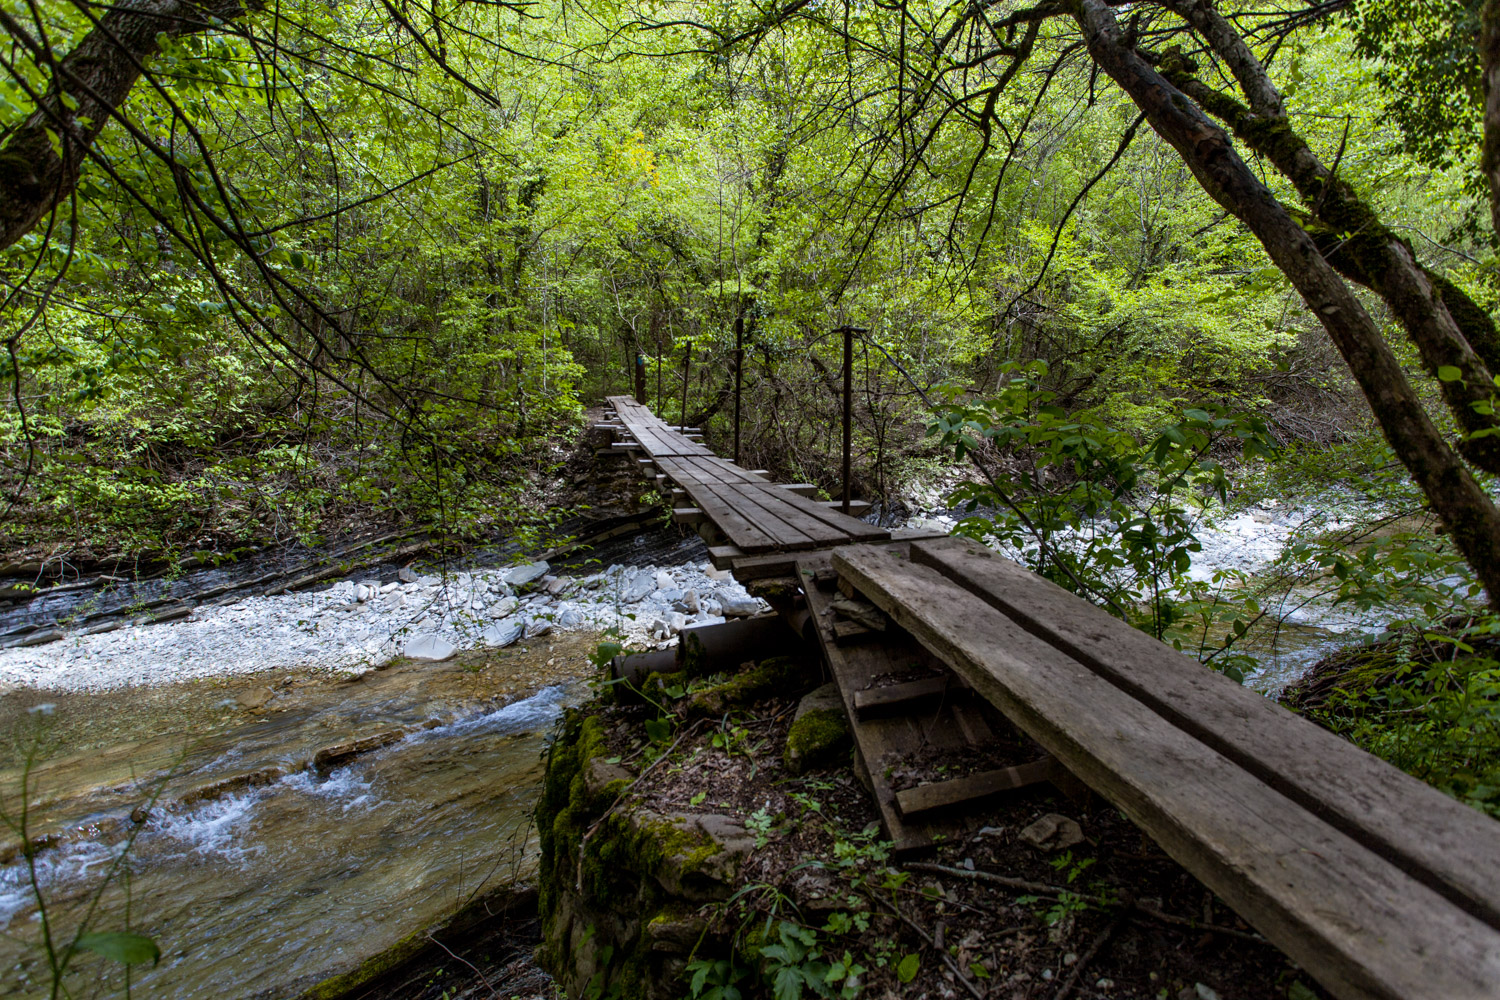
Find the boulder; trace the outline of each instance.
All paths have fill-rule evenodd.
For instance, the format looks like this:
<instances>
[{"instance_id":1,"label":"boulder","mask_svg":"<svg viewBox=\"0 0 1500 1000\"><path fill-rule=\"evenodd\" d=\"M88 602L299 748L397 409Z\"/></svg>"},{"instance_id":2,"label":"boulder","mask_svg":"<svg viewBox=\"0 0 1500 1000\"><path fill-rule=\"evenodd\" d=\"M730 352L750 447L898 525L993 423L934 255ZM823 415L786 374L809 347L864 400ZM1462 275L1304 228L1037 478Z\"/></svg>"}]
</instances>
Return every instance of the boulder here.
<instances>
[{"instance_id":1,"label":"boulder","mask_svg":"<svg viewBox=\"0 0 1500 1000\"><path fill-rule=\"evenodd\" d=\"M783 752L783 761L789 770L795 774L841 762L847 757L850 740L846 711L837 684L830 682L809 693L799 704Z\"/></svg>"},{"instance_id":2,"label":"boulder","mask_svg":"<svg viewBox=\"0 0 1500 1000\"><path fill-rule=\"evenodd\" d=\"M416 573L408 566L403 566L397 571L398 582L406 584L416 583L418 578Z\"/></svg>"},{"instance_id":3,"label":"boulder","mask_svg":"<svg viewBox=\"0 0 1500 1000\"><path fill-rule=\"evenodd\" d=\"M761 612L761 603L758 599L742 593L736 593L727 589L722 589L716 592L715 597L720 607L720 612L725 618L746 617L751 617Z\"/></svg>"},{"instance_id":4,"label":"boulder","mask_svg":"<svg viewBox=\"0 0 1500 1000\"><path fill-rule=\"evenodd\" d=\"M500 622L489 625L481 634L481 641L484 645L494 648L503 648L512 644L520 639L525 631L524 624L517 622Z\"/></svg>"},{"instance_id":5,"label":"boulder","mask_svg":"<svg viewBox=\"0 0 1500 1000\"><path fill-rule=\"evenodd\" d=\"M544 620L535 620L526 625L525 637L529 639L547 635L553 630L553 622Z\"/></svg>"},{"instance_id":6,"label":"boulder","mask_svg":"<svg viewBox=\"0 0 1500 1000\"><path fill-rule=\"evenodd\" d=\"M637 603L655 590L655 580L651 575L642 572L622 579L620 598L623 603Z\"/></svg>"},{"instance_id":7,"label":"boulder","mask_svg":"<svg viewBox=\"0 0 1500 1000\"><path fill-rule=\"evenodd\" d=\"M503 578L505 583L513 587L519 587L537 580L547 573L551 566L545 561L538 561L513 567L508 570Z\"/></svg>"},{"instance_id":8,"label":"boulder","mask_svg":"<svg viewBox=\"0 0 1500 1000\"><path fill-rule=\"evenodd\" d=\"M408 640L404 648L404 655L410 659L435 662L444 661L454 656L457 651L456 645L448 640L433 633L421 633Z\"/></svg>"}]
</instances>

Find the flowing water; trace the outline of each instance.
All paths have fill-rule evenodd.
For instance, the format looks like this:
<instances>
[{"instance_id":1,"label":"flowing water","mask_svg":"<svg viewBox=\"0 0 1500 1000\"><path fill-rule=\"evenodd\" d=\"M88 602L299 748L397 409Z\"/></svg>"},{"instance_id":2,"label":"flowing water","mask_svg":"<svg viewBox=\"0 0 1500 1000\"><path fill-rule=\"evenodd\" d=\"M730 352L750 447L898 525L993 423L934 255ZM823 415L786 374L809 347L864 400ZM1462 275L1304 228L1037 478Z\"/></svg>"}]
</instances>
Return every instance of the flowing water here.
<instances>
[{"instance_id":1,"label":"flowing water","mask_svg":"<svg viewBox=\"0 0 1500 1000\"><path fill-rule=\"evenodd\" d=\"M39 882L54 930L69 935L134 831L135 837L90 926L104 932L130 928L152 936L161 948L161 963L133 971L134 995L164 998L288 997L434 923L480 891L524 877L535 864L535 841L529 820L542 773L545 740L562 707L586 694L576 680L597 637L574 634L436 664L401 665L352 683L295 675L59 697L39 709L41 695L13 693L0 701L0 724L19 736L0 769L6 811L15 820L30 734L40 732L45 745L29 770L29 831L55 841L36 854ZM24 860L13 856L0 870L0 996L46 996L48 979L37 904ZM121 985L120 967L87 955L68 981L75 997L102 994Z\"/></svg>"}]
</instances>

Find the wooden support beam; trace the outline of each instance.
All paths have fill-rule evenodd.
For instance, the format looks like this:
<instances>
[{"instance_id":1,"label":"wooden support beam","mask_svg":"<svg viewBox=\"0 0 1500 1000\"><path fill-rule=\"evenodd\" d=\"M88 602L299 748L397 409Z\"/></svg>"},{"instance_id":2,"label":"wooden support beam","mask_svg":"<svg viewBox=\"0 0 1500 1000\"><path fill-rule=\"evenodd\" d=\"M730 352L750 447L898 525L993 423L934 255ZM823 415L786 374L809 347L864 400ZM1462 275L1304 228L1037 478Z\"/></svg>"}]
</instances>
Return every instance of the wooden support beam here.
<instances>
[{"instance_id":1,"label":"wooden support beam","mask_svg":"<svg viewBox=\"0 0 1500 1000\"><path fill-rule=\"evenodd\" d=\"M860 517L871 509L872 505L869 501L851 500L848 505L847 513L855 517ZM843 510L844 504L840 501L825 501L825 505L831 508L839 509Z\"/></svg>"},{"instance_id":2,"label":"wooden support beam","mask_svg":"<svg viewBox=\"0 0 1500 1000\"><path fill-rule=\"evenodd\" d=\"M909 682L856 691L853 698L855 710L862 716L910 706L915 703L945 696L953 679L951 675L945 674Z\"/></svg>"},{"instance_id":3,"label":"wooden support beam","mask_svg":"<svg viewBox=\"0 0 1500 1000\"><path fill-rule=\"evenodd\" d=\"M916 786L896 792L896 804L904 817L956 806L964 806L1000 793L1052 780L1059 767L1054 759L1049 756L1033 762L1012 767L982 772L970 776Z\"/></svg>"},{"instance_id":4,"label":"wooden support beam","mask_svg":"<svg viewBox=\"0 0 1500 1000\"><path fill-rule=\"evenodd\" d=\"M815 484L805 483L795 483L793 484L779 484L781 488L800 496L811 498L817 497L818 488Z\"/></svg>"},{"instance_id":5,"label":"wooden support beam","mask_svg":"<svg viewBox=\"0 0 1500 1000\"><path fill-rule=\"evenodd\" d=\"M706 518L702 509L695 507L688 507L684 508L673 508L672 513L673 523L695 525L703 522Z\"/></svg>"}]
</instances>

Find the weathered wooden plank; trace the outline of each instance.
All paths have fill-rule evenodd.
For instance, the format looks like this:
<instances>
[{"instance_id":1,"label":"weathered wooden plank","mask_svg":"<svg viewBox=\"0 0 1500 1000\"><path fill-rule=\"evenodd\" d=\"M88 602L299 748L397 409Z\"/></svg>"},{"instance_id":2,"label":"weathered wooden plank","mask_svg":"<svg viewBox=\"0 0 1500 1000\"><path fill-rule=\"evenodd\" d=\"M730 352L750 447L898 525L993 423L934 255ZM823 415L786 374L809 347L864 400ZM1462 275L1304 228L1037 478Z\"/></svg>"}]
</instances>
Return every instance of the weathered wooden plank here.
<instances>
[{"instance_id":1,"label":"weathered wooden plank","mask_svg":"<svg viewBox=\"0 0 1500 1000\"><path fill-rule=\"evenodd\" d=\"M1500 925L1500 823L1454 800L1250 690L1227 679L977 543L957 538L914 545L911 557L972 592L1031 632L1087 666L1302 806L1499 929Z\"/></svg>"},{"instance_id":2,"label":"weathered wooden plank","mask_svg":"<svg viewBox=\"0 0 1500 1000\"><path fill-rule=\"evenodd\" d=\"M693 525L699 524L707 518L702 508L692 507L672 508L672 517L673 523Z\"/></svg>"},{"instance_id":3,"label":"weathered wooden plank","mask_svg":"<svg viewBox=\"0 0 1500 1000\"><path fill-rule=\"evenodd\" d=\"M725 496L733 495L738 509L773 534L786 538L788 547L804 548L846 542L849 536L836 528L806 514L787 501L798 498L781 491L752 484L727 484L717 488Z\"/></svg>"},{"instance_id":4,"label":"weathered wooden plank","mask_svg":"<svg viewBox=\"0 0 1500 1000\"><path fill-rule=\"evenodd\" d=\"M982 772L968 776L918 786L896 792L896 803L904 817L960 806L968 806L1001 793L1053 780L1059 769L1054 759L1047 757L1025 764Z\"/></svg>"},{"instance_id":5,"label":"weathered wooden plank","mask_svg":"<svg viewBox=\"0 0 1500 1000\"><path fill-rule=\"evenodd\" d=\"M1347 1000L1476 1000L1493 997L1500 978L1500 934L1175 725L1086 666L1032 634L931 567L915 564L886 547L852 546L834 551L833 566L1060 761L1152 835L1161 846L1336 995Z\"/></svg>"},{"instance_id":6,"label":"weathered wooden plank","mask_svg":"<svg viewBox=\"0 0 1500 1000\"><path fill-rule=\"evenodd\" d=\"M817 537L810 534L800 524L793 524L784 514L789 512L772 505L759 502L755 494L747 492L741 488L742 484L724 484L704 483L701 488L710 491L743 518L774 539L778 548L803 549L816 547L821 543L839 541L837 534L825 531Z\"/></svg>"},{"instance_id":7,"label":"weathered wooden plank","mask_svg":"<svg viewBox=\"0 0 1500 1000\"><path fill-rule=\"evenodd\" d=\"M775 485L768 485L759 488L761 492L811 519L835 529L843 539L855 539L869 541L884 540L890 538L890 530L875 525L871 525L846 515L829 505L791 494Z\"/></svg>"},{"instance_id":8,"label":"weathered wooden plank","mask_svg":"<svg viewBox=\"0 0 1500 1000\"><path fill-rule=\"evenodd\" d=\"M873 677L910 667L912 663L931 662L930 655L908 635L893 637L890 642L843 649L833 642L825 624L833 619L827 606L833 595L830 585L817 583L819 568L828 565L825 553L815 553L797 562L797 572L831 673L840 690L856 749L856 761L875 801L884 833L899 854L928 848L938 835L952 837L962 833L962 826L951 823L936 825L904 820L896 803L896 796L885 776L886 767L926 745L957 748L967 742L964 725L947 711L924 727L906 715L861 720L852 706L853 692L867 687Z\"/></svg>"},{"instance_id":9,"label":"weathered wooden plank","mask_svg":"<svg viewBox=\"0 0 1500 1000\"><path fill-rule=\"evenodd\" d=\"M733 545L709 545L708 550L711 562L716 569L729 570L737 559L745 555L744 551Z\"/></svg>"},{"instance_id":10,"label":"weathered wooden plank","mask_svg":"<svg viewBox=\"0 0 1500 1000\"><path fill-rule=\"evenodd\" d=\"M952 675L946 674L908 682L855 691L853 698L854 709L863 717L882 711L887 711L944 696L949 688Z\"/></svg>"},{"instance_id":11,"label":"weathered wooden plank","mask_svg":"<svg viewBox=\"0 0 1500 1000\"><path fill-rule=\"evenodd\" d=\"M684 483L697 506L704 511L707 519L723 532L726 537L744 553L751 554L770 551L783 547L778 538L745 516L721 496L714 484L694 481Z\"/></svg>"}]
</instances>

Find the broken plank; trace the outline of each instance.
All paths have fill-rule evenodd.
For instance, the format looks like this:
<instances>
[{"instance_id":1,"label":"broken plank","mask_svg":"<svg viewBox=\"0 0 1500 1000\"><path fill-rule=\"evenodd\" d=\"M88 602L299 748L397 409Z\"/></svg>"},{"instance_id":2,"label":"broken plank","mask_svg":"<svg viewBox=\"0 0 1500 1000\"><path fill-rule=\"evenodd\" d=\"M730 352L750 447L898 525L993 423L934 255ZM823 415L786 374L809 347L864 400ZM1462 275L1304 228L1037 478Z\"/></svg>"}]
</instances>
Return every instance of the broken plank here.
<instances>
[{"instance_id":1,"label":"broken plank","mask_svg":"<svg viewBox=\"0 0 1500 1000\"><path fill-rule=\"evenodd\" d=\"M862 717L882 711L887 711L942 697L948 693L952 676L946 672L941 675L903 683L859 690L854 693L853 704Z\"/></svg>"}]
</instances>

